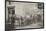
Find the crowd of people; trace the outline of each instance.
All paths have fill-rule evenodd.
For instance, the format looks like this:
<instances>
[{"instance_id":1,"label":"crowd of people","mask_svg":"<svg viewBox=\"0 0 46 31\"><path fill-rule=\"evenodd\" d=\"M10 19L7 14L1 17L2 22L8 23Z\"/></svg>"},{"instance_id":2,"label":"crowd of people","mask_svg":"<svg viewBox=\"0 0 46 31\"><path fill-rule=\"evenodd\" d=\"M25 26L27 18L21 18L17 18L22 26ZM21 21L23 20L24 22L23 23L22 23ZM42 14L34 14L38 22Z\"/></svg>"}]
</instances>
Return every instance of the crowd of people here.
<instances>
[{"instance_id":1,"label":"crowd of people","mask_svg":"<svg viewBox=\"0 0 46 31\"><path fill-rule=\"evenodd\" d=\"M29 25L35 23L41 22L42 21L41 17L42 18L40 14L38 15L34 15L34 16L32 15L20 16L15 15L14 19L15 17L14 24L17 25L22 26Z\"/></svg>"}]
</instances>

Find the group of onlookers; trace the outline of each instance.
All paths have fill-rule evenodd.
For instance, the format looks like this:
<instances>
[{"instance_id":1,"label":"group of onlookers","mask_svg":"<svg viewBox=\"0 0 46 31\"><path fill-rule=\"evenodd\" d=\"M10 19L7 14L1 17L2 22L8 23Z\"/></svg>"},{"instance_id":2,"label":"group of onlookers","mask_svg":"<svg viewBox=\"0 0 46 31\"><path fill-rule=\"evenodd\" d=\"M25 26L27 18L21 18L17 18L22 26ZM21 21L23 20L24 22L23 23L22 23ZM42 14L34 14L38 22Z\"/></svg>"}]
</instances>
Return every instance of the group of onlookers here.
<instances>
[{"instance_id":1,"label":"group of onlookers","mask_svg":"<svg viewBox=\"0 0 46 31\"><path fill-rule=\"evenodd\" d=\"M40 14L38 15L32 15L20 16L15 16L15 23L19 24L21 26L26 25L38 23L43 21L42 20L41 18L42 18Z\"/></svg>"}]
</instances>

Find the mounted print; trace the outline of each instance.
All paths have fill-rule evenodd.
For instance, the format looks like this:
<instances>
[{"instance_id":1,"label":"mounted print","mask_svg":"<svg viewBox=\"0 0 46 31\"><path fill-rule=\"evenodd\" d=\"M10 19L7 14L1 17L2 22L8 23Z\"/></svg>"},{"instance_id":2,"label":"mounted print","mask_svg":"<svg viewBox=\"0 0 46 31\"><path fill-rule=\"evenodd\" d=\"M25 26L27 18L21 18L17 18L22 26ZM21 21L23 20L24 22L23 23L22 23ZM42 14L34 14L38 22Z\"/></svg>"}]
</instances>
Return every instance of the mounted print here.
<instances>
[{"instance_id":1,"label":"mounted print","mask_svg":"<svg viewBox=\"0 0 46 31\"><path fill-rule=\"evenodd\" d=\"M40 29L44 28L44 2L34 2L24 1L20 1L10 0L6 0L5 4L6 2L5 6L5 10L6 8L5 13L5 17L6 15L5 20L5 30L8 31L16 30L20 30L33 29Z\"/></svg>"}]
</instances>

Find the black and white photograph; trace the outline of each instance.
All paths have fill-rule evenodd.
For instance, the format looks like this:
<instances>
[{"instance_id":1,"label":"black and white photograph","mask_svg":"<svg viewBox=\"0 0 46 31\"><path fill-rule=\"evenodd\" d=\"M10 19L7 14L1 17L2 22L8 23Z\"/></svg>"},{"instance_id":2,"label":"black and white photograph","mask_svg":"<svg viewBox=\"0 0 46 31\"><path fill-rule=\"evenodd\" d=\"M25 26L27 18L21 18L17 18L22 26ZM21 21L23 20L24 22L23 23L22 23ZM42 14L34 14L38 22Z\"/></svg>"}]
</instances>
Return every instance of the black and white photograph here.
<instances>
[{"instance_id":1,"label":"black and white photograph","mask_svg":"<svg viewBox=\"0 0 46 31\"><path fill-rule=\"evenodd\" d=\"M5 21L5 31L20 30L31 29L40 29L44 28L44 2L37 2L25 1L20 1L10 0L6 0L5 5L5 10L6 8L5 13L6 16Z\"/></svg>"}]
</instances>

